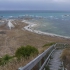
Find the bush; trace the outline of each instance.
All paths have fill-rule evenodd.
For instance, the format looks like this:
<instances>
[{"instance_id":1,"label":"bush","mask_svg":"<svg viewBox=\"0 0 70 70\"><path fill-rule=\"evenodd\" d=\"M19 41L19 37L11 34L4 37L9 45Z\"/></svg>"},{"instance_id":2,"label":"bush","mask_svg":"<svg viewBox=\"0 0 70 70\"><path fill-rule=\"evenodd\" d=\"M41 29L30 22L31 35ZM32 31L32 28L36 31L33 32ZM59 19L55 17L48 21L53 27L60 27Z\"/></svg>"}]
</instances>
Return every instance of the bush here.
<instances>
[{"instance_id":1,"label":"bush","mask_svg":"<svg viewBox=\"0 0 70 70\"><path fill-rule=\"evenodd\" d=\"M45 70L50 70L49 66L47 66L46 65Z\"/></svg>"},{"instance_id":2,"label":"bush","mask_svg":"<svg viewBox=\"0 0 70 70\"><path fill-rule=\"evenodd\" d=\"M7 55L5 55L1 58L0 59L0 65L3 65L7 63L8 61L9 63L9 61L12 57L6 54Z\"/></svg>"},{"instance_id":3,"label":"bush","mask_svg":"<svg viewBox=\"0 0 70 70\"><path fill-rule=\"evenodd\" d=\"M25 46L22 46L16 50L15 55L17 58L21 58L22 57L27 58L31 55L35 55L38 54L38 50L34 47L29 45Z\"/></svg>"}]
</instances>

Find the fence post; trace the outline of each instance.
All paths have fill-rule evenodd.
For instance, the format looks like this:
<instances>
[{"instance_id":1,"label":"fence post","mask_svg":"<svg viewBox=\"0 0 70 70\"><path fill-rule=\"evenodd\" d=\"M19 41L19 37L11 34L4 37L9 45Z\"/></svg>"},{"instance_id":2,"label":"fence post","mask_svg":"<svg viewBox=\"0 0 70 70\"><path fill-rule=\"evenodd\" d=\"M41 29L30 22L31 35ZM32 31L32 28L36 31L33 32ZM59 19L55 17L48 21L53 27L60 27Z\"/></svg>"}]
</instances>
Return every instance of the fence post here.
<instances>
[{"instance_id":1,"label":"fence post","mask_svg":"<svg viewBox=\"0 0 70 70\"><path fill-rule=\"evenodd\" d=\"M41 62L40 60L38 68L39 67L40 69L41 65Z\"/></svg>"}]
</instances>

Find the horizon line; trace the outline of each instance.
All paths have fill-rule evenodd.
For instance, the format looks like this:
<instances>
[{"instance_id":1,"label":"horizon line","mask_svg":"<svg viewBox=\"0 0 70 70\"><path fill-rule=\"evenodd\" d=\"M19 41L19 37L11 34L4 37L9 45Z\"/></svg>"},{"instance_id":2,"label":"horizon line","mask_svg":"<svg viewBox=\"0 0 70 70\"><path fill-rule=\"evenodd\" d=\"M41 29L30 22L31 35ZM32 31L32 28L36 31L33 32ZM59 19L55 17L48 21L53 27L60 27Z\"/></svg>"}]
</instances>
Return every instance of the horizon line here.
<instances>
[{"instance_id":1,"label":"horizon line","mask_svg":"<svg viewBox=\"0 0 70 70\"><path fill-rule=\"evenodd\" d=\"M19 10L11 9L13 10L0 10L1 11L70 11L70 10L25 10L19 9L21 10L17 9Z\"/></svg>"}]
</instances>

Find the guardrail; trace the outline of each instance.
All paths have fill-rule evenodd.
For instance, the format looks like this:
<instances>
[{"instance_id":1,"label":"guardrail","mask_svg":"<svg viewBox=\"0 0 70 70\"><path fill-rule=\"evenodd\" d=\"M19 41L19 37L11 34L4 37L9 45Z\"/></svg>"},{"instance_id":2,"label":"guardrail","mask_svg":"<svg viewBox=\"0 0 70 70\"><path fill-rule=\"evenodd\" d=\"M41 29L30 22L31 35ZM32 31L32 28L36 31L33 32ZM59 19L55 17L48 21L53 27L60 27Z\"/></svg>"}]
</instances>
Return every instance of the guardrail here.
<instances>
[{"instance_id":1,"label":"guardrail","mask_svg":"<svg viewBox=\"0 0 70 70\"><path fill-rule=\"evenodd\" d=\"M48 65L48 63L50 60L50 58L52 54L55 50L56 49L63 48L67 48L66 47L67 44L61 44L55 43L57 44L53 45L50 47L45 51L33 60L29 63L23 67L21 67L17 70L43 70L44 69L45 70L45 65ZM60 46L62 47L57 47ZM65 47L63 47L63 46L64 46Z\"/></svg>"},{"instance_id":2,"label":"guardrail","mask_svg":"<svg viewBox=\"0 0 70 70\"><path fill-rule=\"evenodd\" d=\"M42 70L45 65L46 62L48 62L48 60L52 53L51 51L54 51L55 48L54 47L56 46L56 44L51 46L50 48L47 49L48 49L38 56L38 57L35 58L34 60L31 61L30 63L28 63L26 66L23 67L21 67L18 70L39 70L39 69ZM48 58L46 59L46 58ZM51 54L50 53L51 53ZM50 55L49 54L50 54ZM43 66L42 66L43 65Z\"/></svg>"},{"instance_id":3,"label":"guardrail","mask_svg":"<svg viewBox=\"0 0 70 70\"><path fill-rule=\"evenodd\" d=\"M57 49L69 48L70 48L69 44L63 43L57 43L55 47Z\"/></svg>"},{"instance_id":4,"label":"guardrail","mask_svg":"<svg viewBox=\"0 0 70 70\"><path fill-rule=\"evenodd\" d=\"M54 48L52 51L46 59L45 61L39 70L43 70L44 69L45 70L45 68L48 64L51 59L51 56L55 50Z\"/></svg>"}]
</instances>

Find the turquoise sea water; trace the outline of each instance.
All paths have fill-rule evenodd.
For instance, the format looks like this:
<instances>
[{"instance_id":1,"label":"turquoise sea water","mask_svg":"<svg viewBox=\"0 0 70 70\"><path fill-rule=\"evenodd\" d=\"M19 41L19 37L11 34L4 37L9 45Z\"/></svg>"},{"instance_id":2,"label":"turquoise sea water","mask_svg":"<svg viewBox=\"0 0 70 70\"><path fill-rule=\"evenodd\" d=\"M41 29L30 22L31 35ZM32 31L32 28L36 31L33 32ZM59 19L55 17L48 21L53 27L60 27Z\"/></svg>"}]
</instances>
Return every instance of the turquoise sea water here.
<instances>
[{"instance_id":1,"label":"turquoise sea water","mask_svg":"<svg viewBox=\"0 0 70 70\"><path fill-rule=\"evenodd\" d=\"M37 20L36 18L31 20L29 20L29 22L38 24L38 26L34 27L34 29L39 30L45 32L51 33L64 36L70 37L70 12L64 12L58 11L60 12L56 11L0 11L0 16L4 18L9 18L11 16L16 17L21 16L19 17L26 15L30 15L34 17L37 17ZM39 20L38 18L39 16Z\"/></svg>"}]
</instances>

